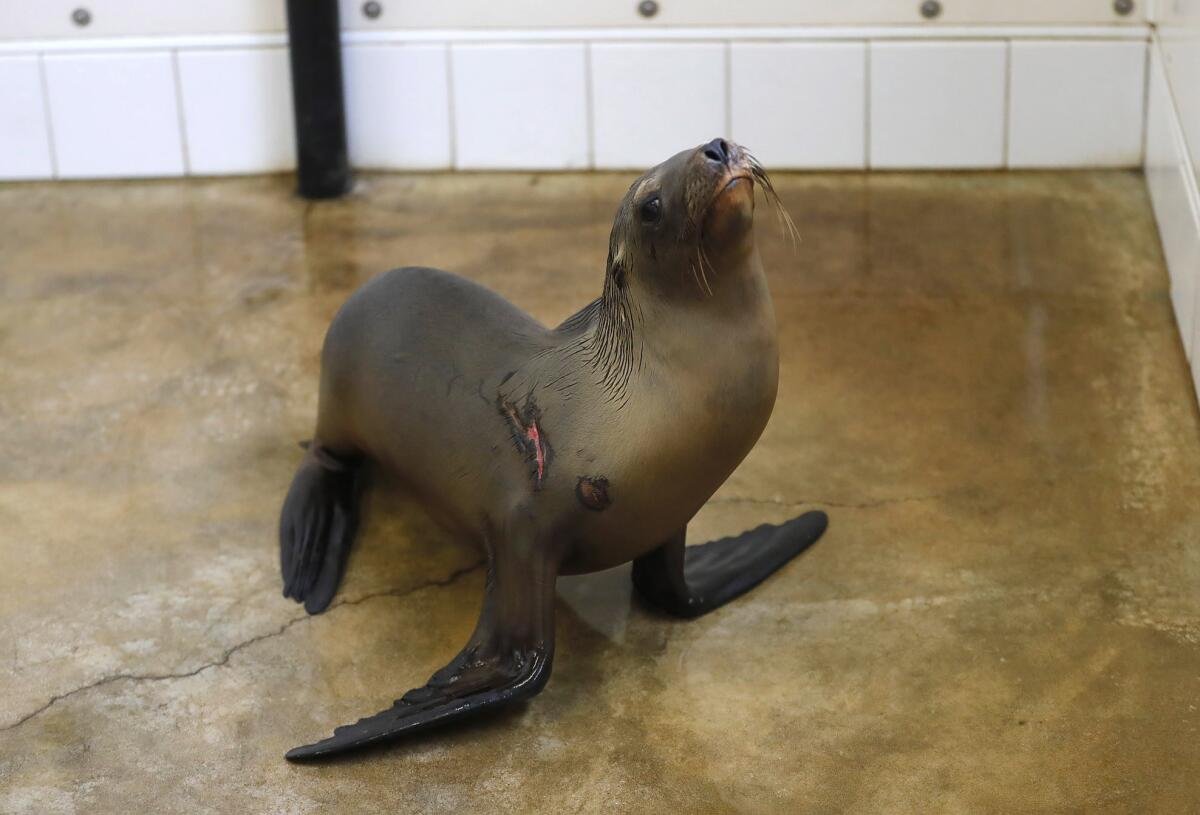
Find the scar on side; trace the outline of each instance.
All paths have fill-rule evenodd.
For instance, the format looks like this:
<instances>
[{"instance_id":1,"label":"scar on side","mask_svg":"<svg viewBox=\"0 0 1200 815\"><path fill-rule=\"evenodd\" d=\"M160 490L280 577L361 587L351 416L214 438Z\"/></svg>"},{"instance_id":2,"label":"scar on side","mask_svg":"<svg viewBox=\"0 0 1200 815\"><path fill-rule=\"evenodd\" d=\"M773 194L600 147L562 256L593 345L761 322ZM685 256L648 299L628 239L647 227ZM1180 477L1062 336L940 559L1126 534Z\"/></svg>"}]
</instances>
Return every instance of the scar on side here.
<instances>
[{"instance_id":1,"label":"scar on side","mask_svg":"<svg viewBox=\"0 0 1200 815\"><path fill-rule=\"evenodd\" d=\"M603 477L580 476L577 481L576 492L577 498L585 508L595 511L602 511L612 504L611 498L608 493L609 483L608 479Z\"/></svg>"}]
</instances>

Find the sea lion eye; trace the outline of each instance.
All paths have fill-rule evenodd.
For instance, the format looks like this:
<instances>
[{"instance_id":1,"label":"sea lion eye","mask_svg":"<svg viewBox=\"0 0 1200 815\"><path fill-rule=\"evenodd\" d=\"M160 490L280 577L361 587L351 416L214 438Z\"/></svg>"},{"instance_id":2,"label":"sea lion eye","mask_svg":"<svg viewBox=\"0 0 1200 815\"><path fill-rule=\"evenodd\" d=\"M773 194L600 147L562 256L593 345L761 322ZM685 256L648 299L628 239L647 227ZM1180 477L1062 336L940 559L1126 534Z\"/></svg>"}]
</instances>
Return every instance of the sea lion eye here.
<instances>
[{"instance_id":1,"label":"sea lion eye","mask_svg":"<svg viewBox=\"0 0 1200 815\"><path fill-rule=\"evenodd\" d=\"M650 224L657 223L661 216L661 203L660 198L656 195L646 200L640 207L640 215L642 222Z\"/></svg>"}]
</instances>

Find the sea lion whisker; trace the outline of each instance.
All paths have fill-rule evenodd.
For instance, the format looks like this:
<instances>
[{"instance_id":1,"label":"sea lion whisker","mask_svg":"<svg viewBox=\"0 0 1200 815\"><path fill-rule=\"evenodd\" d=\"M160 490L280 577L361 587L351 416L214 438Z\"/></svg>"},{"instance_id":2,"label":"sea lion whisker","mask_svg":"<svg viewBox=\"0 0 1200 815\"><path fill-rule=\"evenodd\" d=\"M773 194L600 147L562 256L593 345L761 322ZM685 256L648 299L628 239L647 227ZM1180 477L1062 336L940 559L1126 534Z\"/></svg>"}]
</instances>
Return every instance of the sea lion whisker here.
<instances>
[{"instance_id":1,"label":"sea lion whisker","mask_svg":"<svg viewBox=\"0 0 1200 815\"><path fill-rule=\"evenodd\" d=\"M716 276L716 271L711 262L707 257L703 247L703 242L698 243L698 253L700 260L700 270L703 281L709 297L713 297L713 291L709 283L707 273L706 275L704 268L706 261L710 269L712 269L714 277Z\"/></svg>"},{"instance_id":2,"label":"sea lion whisker","mask_svg":"<svg viewBox=\"0 0 1200 815\"><path fill-rule=\"evenodd\" d=\"M696 270L696 264L689 262L689 267L698 290L700 290L703 294L703 288Z\"/></svg>"},{"instance_id":3,"label":"sea lion whisker","mask_svg":"<svg viewBox=\"0 0 1200 815\"><path fill-rule=\"evenodd\" d=\"M703 263L701 253L700 244L697 242L696 251L696 263L692 264L693 273L698 289L702 295L707 295L705 283L706 278L704 274ZM700 271L697 276L697 269Z\"/></svg>"},{"instance_id":4,"label":"sea lion whisker","mask_svg":"<svg viewBox=\"0 0 1200 815\"><path fill-rule=\"evenodd\" d=\"M800 239L799 231L767 172L760 162L753 156L747 153L747 159L753 177L760 182L765 200L774 208L781 231L788 234L793 246L793 251L797 250Z\"/></svg>"}]
</instances>

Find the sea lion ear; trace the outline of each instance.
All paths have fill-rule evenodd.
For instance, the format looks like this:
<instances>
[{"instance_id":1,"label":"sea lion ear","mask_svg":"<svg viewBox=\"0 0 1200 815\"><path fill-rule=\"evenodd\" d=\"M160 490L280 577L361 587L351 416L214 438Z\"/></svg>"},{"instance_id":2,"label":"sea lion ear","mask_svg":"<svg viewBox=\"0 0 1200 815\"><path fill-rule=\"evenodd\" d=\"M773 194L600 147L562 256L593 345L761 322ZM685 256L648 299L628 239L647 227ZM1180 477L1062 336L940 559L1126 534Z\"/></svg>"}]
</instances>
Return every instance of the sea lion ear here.
<instances>
[{"instance_id":1,"label":"sea lion ear","mask_svg":"<svg viewBox=\"0 0 1200 815\"><path fill-rule=\"evenodd\" d=\"M612 276L615 284L619 289L623 289L625 287L626 279L626 274L624 266L618 262L610 266L610 273Z\"/></svg>"},{"instance_id":2,"label":"sea lion ear","mask_svg":"<svg viewBox=\"0 0 1200 815\"><path fill-rule=\"evenodd\" d=\"M615 247L610 247L606 265L607 272L612 278L615 284L620 288L624 287L626 280L626 271L621 252Z\"/></svg>"}]
</instances>

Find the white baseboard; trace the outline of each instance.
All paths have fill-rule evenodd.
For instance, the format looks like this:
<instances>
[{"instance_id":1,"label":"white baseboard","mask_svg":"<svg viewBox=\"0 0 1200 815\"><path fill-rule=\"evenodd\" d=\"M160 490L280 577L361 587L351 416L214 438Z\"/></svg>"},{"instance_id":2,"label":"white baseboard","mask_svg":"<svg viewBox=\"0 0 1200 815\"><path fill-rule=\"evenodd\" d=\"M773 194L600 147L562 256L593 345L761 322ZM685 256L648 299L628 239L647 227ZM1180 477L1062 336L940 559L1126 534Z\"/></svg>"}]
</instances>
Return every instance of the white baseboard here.
<instances>
[{"instance_id":1,"label":"white baseboard","mask_svg":"<svg viewBox=\"0 0 1200 815\"><path fill-rule=\"evenodd\" d=\"M1200 399L1200 198L1194 164L1187 147L1172 86L1164 69L1160 44L1156 37L1151 46L1147 121L1146 178L1171 280L1171 297L1182 342L1191 367L1193 381Z\"/></svg>"}]
</instances>

